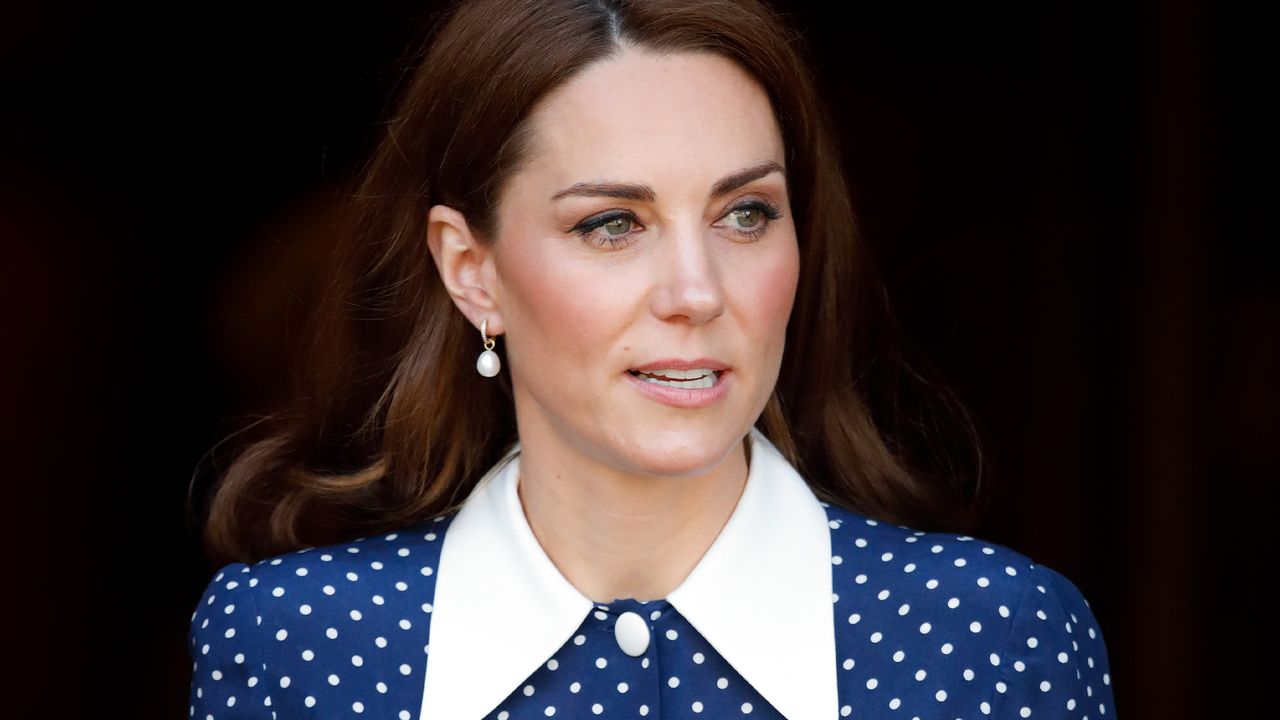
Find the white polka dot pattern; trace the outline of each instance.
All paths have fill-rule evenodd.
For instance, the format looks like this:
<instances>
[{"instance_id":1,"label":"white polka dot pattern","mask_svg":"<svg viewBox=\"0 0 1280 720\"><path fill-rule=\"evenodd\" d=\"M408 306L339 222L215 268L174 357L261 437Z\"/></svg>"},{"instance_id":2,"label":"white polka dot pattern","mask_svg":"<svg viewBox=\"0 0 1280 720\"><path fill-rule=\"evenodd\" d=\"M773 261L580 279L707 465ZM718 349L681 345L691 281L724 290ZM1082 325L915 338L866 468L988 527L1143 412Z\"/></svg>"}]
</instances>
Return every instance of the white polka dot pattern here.
<instances>
[{"instance_id":1,"label":"white polka dot pattern","mask_svg":"<svg viewBox=\"0 0 1280 720\"><path fill-rule=\"evenodd\" d=\"M1099 626L1080 591L1064 576L1009 548L967 536L925 532L881 522L841 508L826 507L832 529L833 577L841 716L860 718L993 718L1115 719L1107 654Z\"/></svg>"},{"instance_id":2,"label":"white polka dot pattern","mask_svg":"<svg viewBox=\"0 0 1280 720\"><path fill-rule=\"evenodd\" d=\"M831 532L833 609L836 630L838 717L867 719L958 718L1115 718L1107 654L1099 626L1082 594L1066 577L1006 547L965 536L924 532L876 521L848 509L824 504ZM430 624L437 563L452 514L391 533L324 548L310 548L252 564L233 563L218 570L194 610L189 641L193 664L189 716L200 719L417 717L430 647ZM665 600L622 599L592 608L571 638L486 715L486 720L528 720L544 718L781 718L780 714ZM614 627L620 615L634 612L648 627L651 639L643 653L633 657L620 648Z\"/></svg>"},{"instance_id":3,"label":"white polka dot pattern","mask_svg":"<svg viewBox=\"0 0 1280 720\"><path fill-rule=\"evenodd\" d=\"M434 564L451 515L419 523L398 532L329 547L305 549L252 564L232 563L220 569L205 590L192 616L189 648L193 663L189 716L198 720L309 718L417 717L429 646L430 601L435 589Z\"/></svg>"}]
</instances>

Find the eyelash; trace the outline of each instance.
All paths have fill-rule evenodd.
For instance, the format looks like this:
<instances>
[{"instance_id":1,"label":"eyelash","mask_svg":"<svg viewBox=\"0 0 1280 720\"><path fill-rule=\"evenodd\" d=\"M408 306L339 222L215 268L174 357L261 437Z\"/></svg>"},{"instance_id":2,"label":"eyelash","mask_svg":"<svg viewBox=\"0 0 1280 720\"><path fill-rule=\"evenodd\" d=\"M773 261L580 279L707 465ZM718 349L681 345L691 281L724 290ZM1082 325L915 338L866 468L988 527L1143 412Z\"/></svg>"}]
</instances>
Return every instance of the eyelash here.
<instances>
[{"instance_id":1,"label":"eyelash","mask_svg":"<svg viewBox=\"0 0 1280 720\"><path fill-rule=\"evenodd\" d=\"M753 200L741 204L731 209L726 215L736 211L756 209L763 211L764 218L759 226L750 230L739 231L740 235L747 237L749 241L754 241L761 237L781 215L781 211L773 204L763 200ZM629 211L617 211L585 221L571 229L580 235L583 242L588 242L598 234L595 230L610 222L620 219L626 219L638 224L638 219ZM617 248L629 244L629 235L615 236L600 235L594 243L597 247L611 246Z\"/></svg>"}]
</instances>

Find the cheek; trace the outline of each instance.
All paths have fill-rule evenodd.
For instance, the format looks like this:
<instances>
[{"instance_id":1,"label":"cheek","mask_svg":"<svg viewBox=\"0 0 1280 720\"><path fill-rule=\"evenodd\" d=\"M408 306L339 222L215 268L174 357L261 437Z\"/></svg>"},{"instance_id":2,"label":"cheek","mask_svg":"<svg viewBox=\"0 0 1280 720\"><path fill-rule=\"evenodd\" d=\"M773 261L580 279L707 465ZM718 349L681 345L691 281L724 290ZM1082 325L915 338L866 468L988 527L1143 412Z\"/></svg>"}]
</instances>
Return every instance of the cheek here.
<instances>
[{"instance_id":1,"label":"cheek","mask_svg":"<svg viewBox=\"0 0 1280 720\"><path fill-rule=\"evenodd\" d=\"M748 326L758 329L757 340L772 352L784 341L786 326L793 307L799 272L798 254L793 245L782 250L767 262L755 264L751 269L742 271L741 277L748 281L739 285L739 296L744 299L744 314L752 319Z\"/></svg>"},{"instance_id":2,"label":"cheek","mask_svg":"<svg viewBox=\"0 0 1280 720\"><path fill-rule=\"evenodd\" d=\"M508 345L508 351L513 363L520 363L528 372L537 373L539 368L579 368L600 367L599 358L609 352L612 320L620 294L616 286L600 282L599 271L565 258L562 253L548 252L528 252L509 257L501 270L503 291L500 300L508 327L516 330ZM544 247L534 240L527 247Z\"/></svg>"}]
</instances>

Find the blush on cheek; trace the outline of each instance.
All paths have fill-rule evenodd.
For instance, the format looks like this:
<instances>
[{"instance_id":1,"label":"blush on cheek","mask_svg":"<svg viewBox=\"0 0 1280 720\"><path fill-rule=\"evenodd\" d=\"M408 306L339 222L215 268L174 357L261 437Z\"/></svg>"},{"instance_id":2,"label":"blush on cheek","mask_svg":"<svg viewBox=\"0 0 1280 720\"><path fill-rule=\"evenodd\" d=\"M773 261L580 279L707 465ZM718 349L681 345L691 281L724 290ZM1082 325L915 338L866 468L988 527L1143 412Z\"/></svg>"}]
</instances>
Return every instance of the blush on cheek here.
<instances>
[{"instance_id":1,"label":"blush on cheek","mask_svg":"<svg viewBox=\"0 0 1280 720\"><path fill-rule=\"evenodd\" d=\"M755 282L752 296L757 316L763 327L776 328L779 335L783 334L786 322L789 318L794 302L796 289L798 282L798 260L793 253L754 277Z\"/></svg>"},{"instance_id":2,"label":"blush on cheek","mask_svg":"<svg viewBox=\"0 0 1280 720\"><path fill-rule=\"evenodd\" d=\"M554 253L530 253L515 260L504 272L505 303L511 307L512 323L519 323L525 354L524 361L534 368L555 368L561 371L595 366L609 347L602 337L610 325L606 293L609 289L584 268L573 267L572 263L559 262Z\"/></svg>"}]
</instances>

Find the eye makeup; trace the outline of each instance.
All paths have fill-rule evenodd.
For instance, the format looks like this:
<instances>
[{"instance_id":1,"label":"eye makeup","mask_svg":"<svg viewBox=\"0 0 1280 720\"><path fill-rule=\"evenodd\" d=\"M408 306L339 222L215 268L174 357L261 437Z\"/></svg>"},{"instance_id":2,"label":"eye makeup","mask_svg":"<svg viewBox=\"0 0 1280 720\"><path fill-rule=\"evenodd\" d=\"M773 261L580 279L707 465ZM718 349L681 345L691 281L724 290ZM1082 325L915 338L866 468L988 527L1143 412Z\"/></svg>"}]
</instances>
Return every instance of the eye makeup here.
<instances>
[{"instance_id":1,"label":"eye makeup","mask_svg":"<svg viewBox=\"0 0 1280 720\"><path fill-rule=\"evenodd\" d=\"M621 235L611 235L598 231L604 225L621 220L639 224L638 220L632 212L625 210L616 210L588 218L569 230L580 235L583 242L592 244L598 247L608 247L618 248L630 245L632 233ZM738 234L749 242L754 242L766 233L774 221L782 217L780 209L771 202L756 199L740 203L727 212L725 216L757 210L764 215L757 226L746 230L735 230Z\"/></svg>"}]
</instances>

